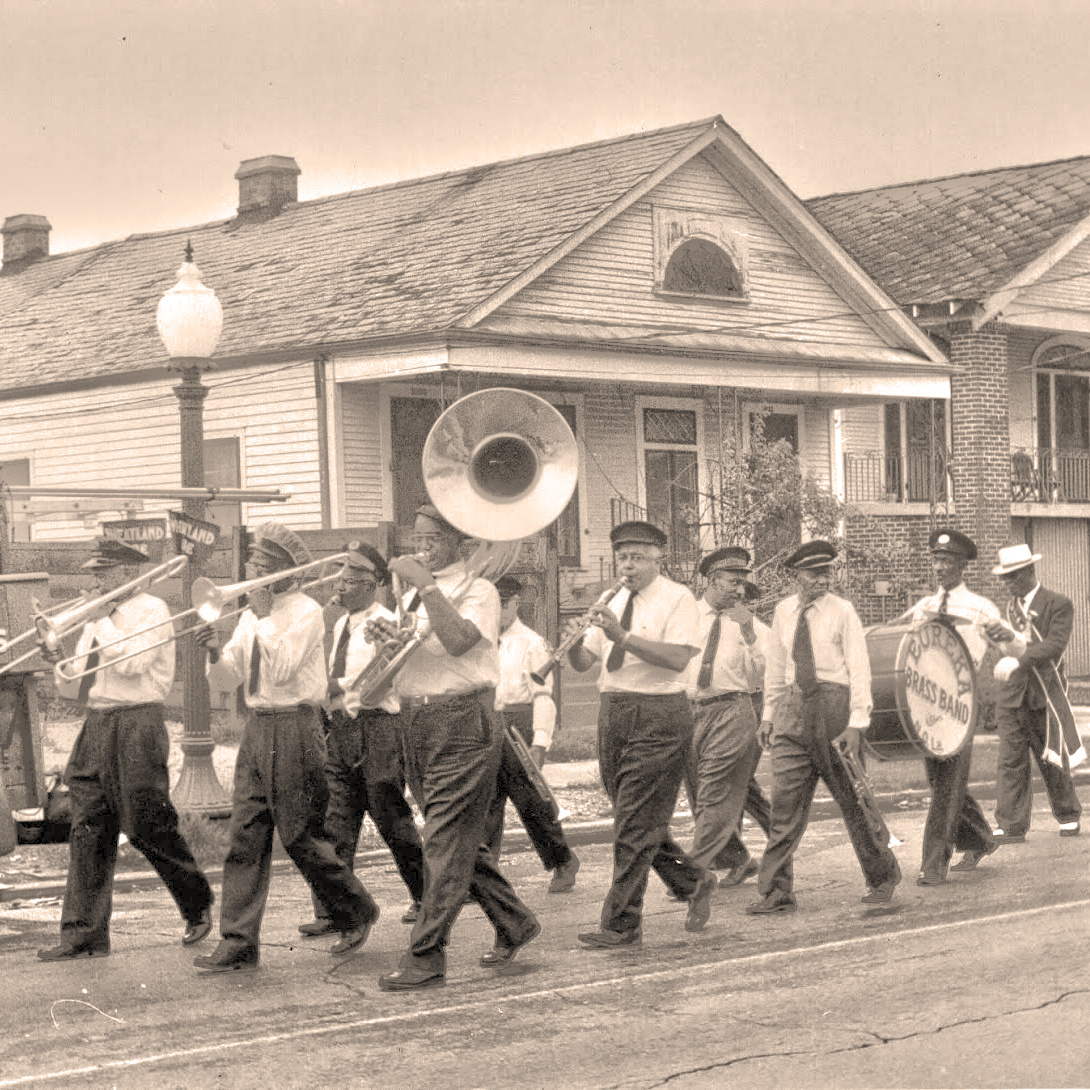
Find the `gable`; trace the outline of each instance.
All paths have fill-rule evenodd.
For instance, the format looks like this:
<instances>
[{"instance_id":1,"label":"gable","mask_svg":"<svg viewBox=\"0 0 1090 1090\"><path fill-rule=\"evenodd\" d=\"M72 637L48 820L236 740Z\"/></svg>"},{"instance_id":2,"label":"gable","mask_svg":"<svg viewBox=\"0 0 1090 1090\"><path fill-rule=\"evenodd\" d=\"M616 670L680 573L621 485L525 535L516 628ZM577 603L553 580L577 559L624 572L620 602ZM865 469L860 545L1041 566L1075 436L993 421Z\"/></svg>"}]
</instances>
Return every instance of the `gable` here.
<instances>
[{"instance_id":1,"label":"gable","mask_svg":"<svg viewBox=\"0 0 1090 1090\"><path fill-rule=\"evenodd\" d=\"M688 161L632 206L625 210L494 312L476 328L516 331L532 320L602 326L602 338L618 343L617 326L630 326L632 338L655 334L659 345L691 333L740 335L754 342L755 351L774 351L776 341L805 341L828 346L832 356L838 344L880 349L890 345L754 206L703 153ZM655 210L695 214L721 221L740 249L730 258L745 267L745 299L683 298L655 287Z\"/></svg>"}]
</instances>

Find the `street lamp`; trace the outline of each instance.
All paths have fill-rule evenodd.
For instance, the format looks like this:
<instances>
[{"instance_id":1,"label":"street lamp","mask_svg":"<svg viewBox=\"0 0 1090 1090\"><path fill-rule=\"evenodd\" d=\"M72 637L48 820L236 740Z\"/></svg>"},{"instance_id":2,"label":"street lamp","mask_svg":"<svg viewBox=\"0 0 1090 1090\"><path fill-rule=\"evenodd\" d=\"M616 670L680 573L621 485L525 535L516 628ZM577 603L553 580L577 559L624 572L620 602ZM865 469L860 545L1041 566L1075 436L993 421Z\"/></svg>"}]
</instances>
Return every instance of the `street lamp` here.
<instances>
[{"instance_id":1,"label":"street lamp","mask_svg":"<svg viewBox=\"0 0 1090 1090\"><path fill-rule=\"evenodd\" d=\"M192 245L186 244L185 261L178 272L178 283L161 297L157 312L158 330L170 360L168 370L181 372L181 383L173 388L180 409L181 483L183 488L204 488L203 429L203 403L209 389L201 383L201 372L216 368L211 359L223 325L222 308L213 290L204 286L194 263ZM193 633L180 637L181 670L183 687L183 762L173 801L179 810L191 810L222 817L230 812L230 800L218 780L212 760L214 745L211 733L209 688L204 671L204 658ZM188 517L203 519L205 504L204 498L183 499L183 511ZM190 603L196 563L192 560L183 573L183 599Z\"/></svg>"}]
</instances>

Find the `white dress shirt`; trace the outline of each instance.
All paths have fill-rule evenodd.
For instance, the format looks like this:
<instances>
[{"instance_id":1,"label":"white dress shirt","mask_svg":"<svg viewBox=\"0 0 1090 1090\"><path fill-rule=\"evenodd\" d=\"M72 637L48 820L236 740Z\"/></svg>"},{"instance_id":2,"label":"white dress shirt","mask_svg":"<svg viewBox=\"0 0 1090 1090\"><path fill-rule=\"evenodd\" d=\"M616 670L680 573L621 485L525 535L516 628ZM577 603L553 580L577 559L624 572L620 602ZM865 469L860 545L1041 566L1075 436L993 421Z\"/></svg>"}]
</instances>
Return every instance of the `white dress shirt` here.
<instances>
[{"instance_id":1,"label":"white dress shirt","mask_svg":"<svg viewBox=\"0 0 1090 1090\"><path fill-rule=\"evenodd\" d=\"M487 580L476 578L456 607L458 613L475 624L481 635L477 644L462 656L454 657L448 653L435 633L431 632L416 651L408 657L393 681L395 692L402 699L444 695L457 695L497 686L500 679L499 663L496 643L499 631L500 603L495 586ZM465 583L466 567L458 562L434 574L434 580L448 599ZM418 624L427 621L426 606L422 600L417 611ZM405 594L405 605L409 604L415 592Z\"/></svg>"},{"instance_id":2,"label":"white dress shirt","mask_svg":"<svg viewBox=\"0 0 1090 1090\"><path fill-rule=\"evenodd\" d=\"M207 665L208 682L216 688L230 690L242 683L246 706L255 709L287 708L301 704L322 705L327 699L327 676L324 646L325 627L321 607L311 598L296 589L274 596L270 615L259 620L249 608L242 613L231 639L222 649L216 663ZM249 681L254 641L260 645L259 685L256 693L249 693Z\"/></svg>"},{"instance_id":3,"label":"white dress shirt","mask_svg":"<svg viewBox=\"0 0 1090 1090\"><path fill-rule=\"evenodd\" d=\"M695 649L700 645L699 616L696 600L689 589L668 579L660 574L644 589L637 593L633 607L630 635L653 641L681 645ZM605 668L612 645L600 628L592 627L585 638L584 647L600 659L599 688L601 692L631 692L661 695L685 691L685 670L677 672L646 662L630 652L626 653L621 667L612 673ZM625 588L613 599L609 609L620 618L628 602L629 592Z\"/></svg>"},{"instance_id":4,"label":"white dress shirt","mask_svg":"<svg viewBox=\"0 0 1090 1090\"><path fill-rule=\"evenodd\" d=\"M500 684L497 688L496 710L515 704L533 704L533 745L549 749L555 730L556 712L551 683L539 684L530 679L530 672L543 666L551 654L545 640L516 617L512 623L499 637Z\"/></svg>"},{"instance_id":5,"label":"white dress shirt","mask_svg":"<svg viewBox=\"0 0 1090 1090\"><path fill-rule=\"evenodd\" d=\"M332 675L337 646L346 625L349 631L344 677L332 678L346 691L331 702L330 710L344 710L347 715L354 717L361 709L359 686L349 687L374 658L378 645L367 641L365 634L365 624L371 619L382 618L396 623L397 618L392 612L375 601L365 609L339 618L333 629L333 643L329 658L329 670ZM382 710L392 714L399 713L401 703L389 685L376 706Z\"/></svg>"},{"instance_id":6,"label":"white dress shirt","mask_svg":"<svg viewBox=\"0 0 1090 1090\"><path fill-rule=\"evenodd\" d=\"M699 614L700 652L691 659L685 673L686 690L690 698L699 700L730 692L758 692L764 687L765 652L770 628L754 616L753 623L756 640L751 646L746 643L740 625L726 615L722 617L719 643L712 666L711 682L708 689L700 689L697 683L711 628L718 612L703 597L697 602Z\"/></svg>"},{"instance_id":7,"label":"white dress shirt","mask_svg":"<svg viewBox=\"0 0 1090 1090\"><path fill-rule=\"evenodd\" d=\"M948 592L945 608L946 613L973 621L973 625L957 625L956 630L963 639L970 653L975 668L979 668L989 644L983 632L984 626L993 621L1003 621L999 610L989 599L971 592L963 582ZM940 588L935 594L924 597L912 608L912 619L917 622L923 621L926 613L938 613L945 592Z\"/></svg>"},{"instance_id":8,"label":"white dress shirt","mask_svg":"<svg viewBox=\"0 0 1090 1090\"><path fill-rule=\"evenodd\" d=\"M69 667L74 674L84 670L93 640L97 643L100 666L87 695L87 706L95 710L136 704L164 702L173 684L175 668L175 647L170 612L164 601L145 593L139 593L122 601L108 617L89 622L85 625L77 643L76 654L80 657ZM57 665L54 675L59 695L74 700L79 696L82 678L69 678ZM165 640L170 641L121 662L113 661ZM119 639L124 641L103 651L102 646ZM126 635L143 629L149 630L125 639Z\"/></svg>"},{"instance_id":9,"label":"white dress shirt","mask_svg":"<svg viewBox=\"0 0 1090 1090\"><path fill-rule=\"evenodd\" d=\"M807 608L817 677L818 681L848 685L850 690L850 716L848 726L864 730L869 726L872 706L870 661L861 621L850 602L828 591ZM765 687L766 700L763 717L767 721L774 721L777 711L795 680L795 665L792 653L800 612L799 595L795 594L776 604L766 656Z\"/></svg>"}]
</instances>

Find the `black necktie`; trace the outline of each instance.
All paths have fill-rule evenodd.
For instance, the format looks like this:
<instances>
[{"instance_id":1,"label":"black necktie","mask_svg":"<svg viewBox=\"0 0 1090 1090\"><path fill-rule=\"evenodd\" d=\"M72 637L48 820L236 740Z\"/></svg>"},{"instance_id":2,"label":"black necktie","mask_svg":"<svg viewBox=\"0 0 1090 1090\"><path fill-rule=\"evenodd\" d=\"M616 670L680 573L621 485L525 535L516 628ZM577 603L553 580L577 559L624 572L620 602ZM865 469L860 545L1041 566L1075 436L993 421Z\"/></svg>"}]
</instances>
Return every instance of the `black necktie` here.
<instances>
[{"instance_id":1,"label":"black necktie","mask_svg":"<svg viewBox=\"0 0 1090 1090\"><path fill-rule=\"evenodd\" d=\"M98 645L97 639L93 636L84 668L85 675L81 678L76 700L77 704L83 706L87 704L90 691L95 681L97 668L100 661L100 657L96 649Z\"/></svg>"},{"instance_id":2,"label":"black necktie","mask_svg":"<svg viewBox=\"0 0 1090 1090\"><path fill-rule=\"evenodd\" d=\"M331 671L331 676L335 681L345 676L348 646L351 633L348 619L346 618L343 628L339 636L334 655Z\"/></svg>"},{"instance_id":3,"label":"black necktie","mask_svg":"<svg viewBox=\"0 0 1090 1090\"><path fill-rule=\"evenodd\" d=\"M796 669L796 682L804 696L811 696L818 690L816 669L811 634L807 613L811 607L806 605L800 613L793 646L792 655Z\"/></svg>"},{"instance_id":4,"label":"black necktie","mask_svg":"<svg viewBox=\"0 0 1090 1090\"><path fill-rule=\"evenodd\" d=\"M710 628L706 646L699 671L697 682L698 689L707 690L711 684L713 667L719 644L721 631L721 613L717 612Z\"/></svg>"},{"instance_id":5,"label":"black necktie","mask_svg":"<svg viewBox=\"0 0 1090 1090\"><path fill-rule=\"evenodd\" d=\"M615 642L607 658L606 667L607 671L614 672L620 668L624 660L625 652L622 640ZM632 590L619 622L622 629L628 632L631 627L634 600L636 596L636 592Z\"/></svg>"},{"instance_id":6,"label":"black necktie","mask_svg":"<svg viewBox=\"0 0 1090 1090\"><path fill-rule=\"evenodd\" d=\"M261 655L260 644L255 633L252 645L248 689L249 696L255 695L258 691L260 683L261 663Z\"/></svg>"}]
</instances>

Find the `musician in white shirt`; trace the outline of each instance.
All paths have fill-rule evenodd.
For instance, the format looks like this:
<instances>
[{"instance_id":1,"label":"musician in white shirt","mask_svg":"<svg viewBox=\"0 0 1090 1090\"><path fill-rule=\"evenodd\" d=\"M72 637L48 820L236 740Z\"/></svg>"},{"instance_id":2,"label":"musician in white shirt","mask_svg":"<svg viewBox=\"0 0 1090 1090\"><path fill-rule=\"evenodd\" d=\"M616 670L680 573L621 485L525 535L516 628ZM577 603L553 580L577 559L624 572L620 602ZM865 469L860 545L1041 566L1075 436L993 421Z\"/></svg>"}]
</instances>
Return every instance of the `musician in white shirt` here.
<instances>
[{"instance_id":1,"label":"musician in white shirt","mask_svg":"<svg viewBox=\"0 0 1090 1090\"><path fill-rule=\"evenodd\" d=\"M65 774L72 807L68 878L62 910L60 945L39 950L38 957L48 962L106 955L110 952L109 931L113 880L120 832L144 854L168 887L186 922L183 945L201 941L211 929L212 891L178 827L178 815L169 796L168 758L170 743L164 719L164 701L173 683L175 652L169 609L161 600L136 588L123 597L112 596L84 626L76 647L77 660L67 672L58 664L62 653L43 647L43 656L54 663L58 694L87 709L85 721L71 752ZM97 543L94 556L81 567L95 578L93 595L103 598L136 579L145 554L118 541L102 537Z\"/></svg>"},{"instance_id":2,"label":"musician in white shirt","mask_svg":"<svg viewBox=\"0 0 1090 1090\"><path fill-rule=\"evenodd\" d=\"M862 899L865 904L888 903L902 874L890 847L872 833L845 766L833 747L842 745L852 757L858 758L862 735L869 725L872 705L870 663L861 622L852 604L829 591L836 548L827 541L816 540L805 543L784 563L798 581L799 591L776 606L766 658L765 685L766 701L759 736L762 745L770 745L772 762L772 828L757 878L762 900L746 907L747 913L758 915L796 910L793 888L793 855L805 832L816 784L820 777L839 806L869 889Z\"/></svg>"},{"instance_id":3,"label":"musician in white shirt","mask_svg":"<svg viewBox=\"0 0 1090 1090\"><path fill-rule=\"evenodd\" d=\"M366 708L361 707L360 690L368 666L375 660L376 644L367 638L366 623L378 616L395 622L395 615L375 599L378 588L390 583L385 558L370 545L355 540L346 547L346 558L336 582L336 600L347 612L335 622L329 661L328 699L321 713L326 730L326 778L330 789L324 827L343 863L352 868L364 818L368 814L389 849L413 902L402 918L403 923L415 922L423 889L423 851L410 806L405 797L405 778L399 717L400 701L389 686ZM315 897L315 918L299 926L299 932L310 937L336 930L333 921Z\"/></svg>"},{"instance_id":4,"label":"musician in white shirt","mask_svg":"<svg viewBox=\"0 0 1090 1090\"><path fill-rule=\"evenodd\" d=\"M501 605L499 646L500 680L496 697L496 709L502 714L506 729L519 732L539 770L551 744L557 718L551 684L534 683L529 672L543 666L550 654L545 640L517 617L523 588L520 579L506 574L495 582ZM510 798L545 869L554 872L548 893L565 893L573 889L580 862L568 845L551 798L544 799L529 777L510 742L505 738L495 793L486 819L485 840L497 861L500 853L506 802Z\"/></svg>"},{"instance_id":5,"label":"musician in white shirt","mask_svg":"<svg viewBox=\"0 0 1090 1090\"><path fill-rule=\"evenodd\" d=\"M247 592L247 606L224 647L210 624L197 633L198 642L207 650L209 684L226 690L243 684L248 716L235 767L228 854L224 866L220 927L222 939L213 954L195 959L195 966L212 974L258 968L260 926L270 884L274 829L279 833L283 846L342 935L330 952L341 957L363 946L380 909L324 834L323 825L329 793L325 775L325 748L318 712L327 695L323 615L317 603L298 589L298 575L291 574ZM291 570L311 560L308 550L296 534L278 522L268 522L256 527L246 572L248 582Z\"/></svg>"},{"instance_id":6,"label":"musician in white shirt","mask_svg":"<svg viewBox=\"0 0 1090 1090\"><path fill-rule=\"evenodd\" d=\"M960 752L949 758L926 756L924 761L931 797L923 835L921 870L916 883L922 886L938 885L946 881L948 868L960 872L972 870L999 845L980 806L968 791L973 743L971 736ZM970 620L972 624L955 626L970 653L974 666L978 671L989 645L984 630L989 623L1002 620L997 607L989 600L968 590L963 578L965 566L978 557L977 546L967 535L950 528L939 528L931 534L929 540L933 568L938 586L936 593L922 598L907 614L917 624L940 614ZM949 863L954 850L965 852L961 861L950 868Z\"/></svg>"}]
</instances>

